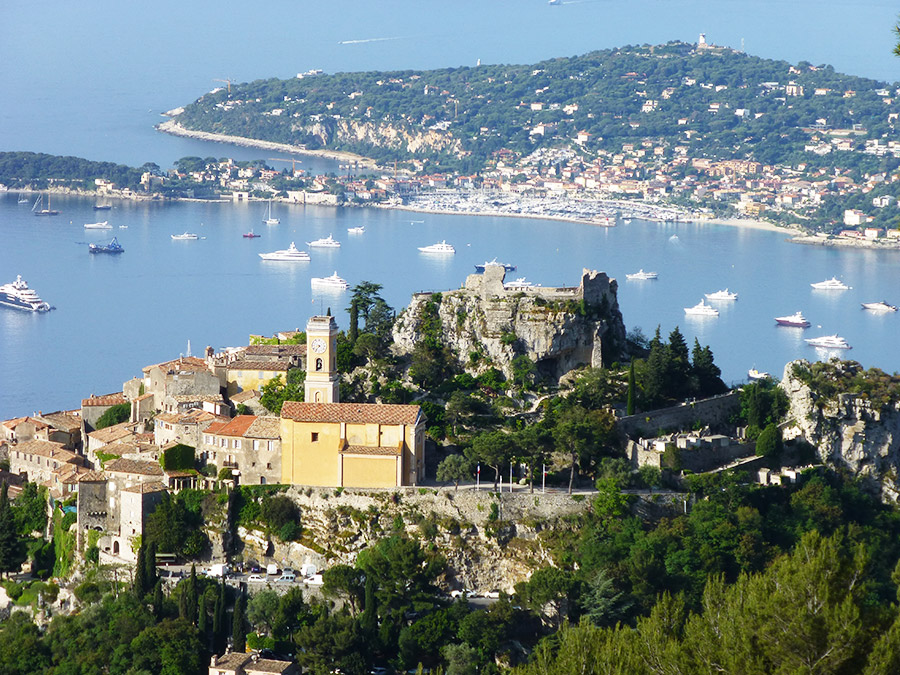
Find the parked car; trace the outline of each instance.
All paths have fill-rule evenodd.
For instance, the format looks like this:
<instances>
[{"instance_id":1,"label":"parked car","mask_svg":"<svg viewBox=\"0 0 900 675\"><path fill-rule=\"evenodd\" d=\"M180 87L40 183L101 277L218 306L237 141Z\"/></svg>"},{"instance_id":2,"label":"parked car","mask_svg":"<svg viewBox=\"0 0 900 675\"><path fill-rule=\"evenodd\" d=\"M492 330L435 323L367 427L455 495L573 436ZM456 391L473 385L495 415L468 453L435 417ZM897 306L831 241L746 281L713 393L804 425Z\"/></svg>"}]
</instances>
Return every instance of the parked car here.
<instances>
[{"instance_id":1,"label":"parked car","mask_svg":"<svg viewBox=\"0 0 900 675\"><path fill-rule=\"evenodd\" d=\"M281 576L276 579L276 582L283 582L288 583L296 581L296 576L291 572L283 572Z\"/></svg>"},{"instance_id":2,"label":"parked car","mask_svg":"<svg viewBox=\"0 0 900 675\"><path fill-rule=\"evenodd\" d=\"M495 589L485 593L484 597L486 598L493 599L499 599L500 595L500 591L496 589Z\"/></svg>"},{"instance_id":3,"label":"parked car","mask_svg":"<svg viewBox=\"0 0 900 675\"><path fill-rule=\"evenodd\" d=\"M248 578L248 582L265 582L267 578L263 575L259 574L251 574Z\"/></svg>"},{"instance_id":4,"label":"parked car","mask_svg":"<svg viewBox=\"0 0 900 675\"><path fill-rule=\"evenodd\" d=\"M457 589L450 592L450 598L458 598L462 597L465 598L470 597L474 597L474 592L467 589L463 589L461 590Z\"/></svg>"}]
</instances>

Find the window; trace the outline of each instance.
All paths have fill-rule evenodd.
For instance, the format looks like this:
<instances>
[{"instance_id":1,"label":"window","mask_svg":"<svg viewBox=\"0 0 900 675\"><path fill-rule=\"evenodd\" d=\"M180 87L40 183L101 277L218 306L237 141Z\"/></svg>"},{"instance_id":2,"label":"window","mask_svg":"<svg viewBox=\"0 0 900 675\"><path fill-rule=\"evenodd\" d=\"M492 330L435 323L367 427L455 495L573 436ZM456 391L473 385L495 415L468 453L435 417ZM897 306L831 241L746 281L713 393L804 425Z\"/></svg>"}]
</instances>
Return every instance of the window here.
<instances>
[{"instance_id":1,"label":"window","mask_svg":"<svg viewBox=\"0 0 900 675\"><path fill-rule=\"evenodd\" d=\"M321 358L317 358L315 364L315 370L320 372L323 368L323 362Z\"/></svg>"},{"instance_id":2,"label":"window","mask_svg":"<svg viewBox=\"0 0 900 675\"><path fill-rule=\"evenodd\" d=\"M268 471L272 469L272 467L271 463L267 463L266 467Z\"/></svg>"},{"instance_id":3,"label":"window","mask_svg":"<svg viewBox=\"0 0 900 675\"><path fill-rule=\"evenodd\" d=\"M241 447L241 440L239 439L233 439L232 442L232 447L235 449L240 449Z\"/></svg>"},{"instance_id":4,"label":"window","mask_svg":"<svg viewBox=\"0 0 900 675\"><path fill-rule=\"evenodd\" d=\"M258 379L262 379L264 378L264 374L263 371L258 371Z\"/></svg>"},{"instance_id":5,"label":"window","mask_svg":"<svg viewBox=\"0 0 900 675\"><path fill-rule=\"evenodd\" d=\"M312 432L311 435L311 441L314 442L318 442L318 438L319 436L318 432Z\"/></svg>"},{"instance_id":6,"label":"window","mask_svg":"<svg viewBox=\"0 0 900 675\"><path fill-rule=\"evenodd\" d=\"M259 449L259 442L258 440L254 440L253 443L253 449L254 451L258 451Z\"/></svg>"}]
</instances>

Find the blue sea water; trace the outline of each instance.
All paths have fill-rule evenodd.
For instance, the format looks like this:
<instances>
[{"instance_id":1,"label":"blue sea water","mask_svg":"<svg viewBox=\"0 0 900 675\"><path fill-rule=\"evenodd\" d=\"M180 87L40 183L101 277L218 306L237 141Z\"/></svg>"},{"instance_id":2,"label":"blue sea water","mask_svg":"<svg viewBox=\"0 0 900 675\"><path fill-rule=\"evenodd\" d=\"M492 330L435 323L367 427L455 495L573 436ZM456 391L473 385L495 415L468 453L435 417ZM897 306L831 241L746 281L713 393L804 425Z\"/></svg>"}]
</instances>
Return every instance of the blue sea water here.
<instances>
[{"instance_id":1,"label":"blue sea water","mask_svg":"<svg viewBox=\"0 0 900 675\"><path fill-rule=\"evenodd\" d=\"M59 218L36 218L10 194L0 198L0 284L21 275L58 309L42 317L0 309L0 418L77 405L83 396L116 390L145 365L183 353L190 339L194 350L246 343L247 335L303 326L310 313L331 306L344 326L346 297L313 297L308 279L336 271L351 283L370 279L384 284L387 301L401 309L415 290L457 288L476 263L495 257L520 265L515 274L544 285L576 284L582 267L605 270L620 280L620 303L627 326L669 332L677 323L688 337L711 345L727 380L740 380L751 365L778 375L788 359L816 355L801 338L840 331L856 348L848 355L887 370L900 370L900 358L893 349L900 317L862 312L859 302L884 299L897 304L900 256L787 245L782 234L723 227L636 222L611 229L548 221L454 216L413 216L404 212L279 206L282 225L264 228L260 204L168 204L120 203L103 217L128 229L90 233L82 225L98 219L89 200L54 198ZM900 63L891 53L897 8L889 2L637 0L570 0L554 7L541 0L466 0L442 4L408 0L313 3L277 0L257 8L235 3L121 3L103 0L88 5L52 0L41 3L6 3L0 27L0 150L28 150L140 165L151 160L166 168L185 155L253 159L282 155L161 135L153 129L162 112L190 101L223 82L289 76L313 68L336 71L446 67L487 62L525 62L622 45L696 39L701 31L712 41L766 57L831 64L842 71L894 82ZM257 254L332 233L345 244L339 251L314 252L310 264L293 267L261 262ZM685 319L683 308L726 285L741 297L713 320ZM127 250L119 257L89 256L85 244L116 234ZM807 332L775 328L772 317L802 309L814 324ZM443 261L419 255L415 248L445 238L457 247L457 256ZM834 275L844 278L854 289L836 295L812 291L808 284ZM641 267L661 273L657 282L625 282L624 275ZM302 166L312 171L336 171L336 163L306 156ZM207 239L173 242L170 235L188 229ZM239 235L252 226L265 236L248 242ZM347 226L366 225L361 238L347 236Z\"/></svg>"}]
</instances>

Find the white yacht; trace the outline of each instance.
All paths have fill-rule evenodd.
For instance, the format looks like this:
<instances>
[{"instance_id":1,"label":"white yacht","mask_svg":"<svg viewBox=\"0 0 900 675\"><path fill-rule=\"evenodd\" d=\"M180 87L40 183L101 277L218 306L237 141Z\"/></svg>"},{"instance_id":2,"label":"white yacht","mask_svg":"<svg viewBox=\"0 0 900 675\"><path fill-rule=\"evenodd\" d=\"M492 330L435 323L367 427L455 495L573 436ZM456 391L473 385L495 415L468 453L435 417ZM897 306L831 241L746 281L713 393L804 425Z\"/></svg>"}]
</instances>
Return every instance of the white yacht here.
<instances>
[{"instance_id":1,"label":"white yacht","mask_svg":"<svg viewBox=\"0 0 900 675\"><path fill-rule=\"evenodd\" d=\"M879 302L869 303L861 303L864 309L870 310L878 312L894 312L898 311L898 307L883 301Z\"/></svg>"},{"instance_id":2,"label":"white yacht","mask_svg":"<svg viewBox=\"0 0 900 675\"><path fill-rule=\"evenodd\" d=\"M776 323L783 326L805 328L810 327L810 322L804 317L803 313L799 311L792 315L775 318Z\"/></svg>"},{"instance_id":3,"label":"white yacht","mask_svg":"<svg viewBox=\"0 0 900 675\"><path fill-rule=\"evenodd\" d=\"M199 236L194 233L185 232L178 235L171 235L171 240L198 240Z\"/></svg>"},{"instance_id":4,"label":"white yacht","mask_svg":"<svg viewBox=\"0 0 900 675\"><path fill-rule=\"evenodd\" d=\"M34 312L43 312L51 310L51 306L40 298L34 290L29 288L26 282L18 274L16 280L10 283L0 285L0 304L17 309Z\"/></svg>"},{"instance_id":5,"label":"white yacht","mask_svg":"<svg viewBox=\"0 0 900 675\"><path fill-rule=\"evenodd\" d=\"M327 248L339 248L341 245L339 241L334 240L330 233L329 236L325 238L321 238L307 243L308 246L312 248L314 247Z\"/></svg>"},{"instance_id":6,"label":"white yacht","mask_svg":"<svg viewBox=\"0 0 900 675\"><path fill-rule=\"evenodd\" d=\"M755 368L751 368L748 372L748 378L752 380L757 380L770 379L771 375L767 372L759 371Z\"/></svg>"},{"instance_id":7,"label":"white yacht","mask_svg":"<svg viewBox=\"0 0 900 675\"><path fill-rule=\"evenodd\" d=\"M713 293L704 294L707 300L716 301L734 301L738 299L738 294L730 291L727 289L717 291Z\"/></svg>"},{"instance_id":8,"label":"white yacht","mask_svg":"<svg viewBox=\"0 0 900 675\"><path fill-rule=\"evenodd\" d=\"M534 283L527 281L525 277L515 279L517 280L505 283L503 288L512 290L517 289L522 289L534 287Z\"/></svg>"},{"instance_id":9,"label":"white yacht","mask_svg":"<svg viewBox=\"0 0 900 675\"><path fill-rule=\"evenodd\" d=\"M314 277L310 279L312 288L324 289L346 290L349 285L346 280L338 276L336 270L331 276L319 278L320 277Z\"/></svg>"},{"instance_id":10,"label":"white yacht","mask_svg":"<svg viewBox=\"0 0 900 675\"><path fill-rule=\"evenodd\" d=\"M841 281L834 277L831 278L831 279L811 284L811 287L818 290L848 290L850 287L845 284Z\"/></svg>"},{"instance_id":11,"label":"white yacht","mask_svg":"<svg viewBox=\"0 0 900 675\"><path fill-rule=\"evenodd\" d=\"M658 278L658 274L655 272L645 272L642 268L636 273L626 274L626 279L633 280L654 280Z\"/></svg>"},{"instance_id":12,"label":"white yacht","mask_svg":"<svg viewBox=\"0 0 900 675\"><path fill-rule=\"evenodd\" d=\"M852 348L845 339L835 334L835 335L824 336L805 340L810 346L827 349L850 349Z\"/></svg>"},{"instance_id":13,"label":"white yacht","mask_svg":"<svg viewBox=\"0 0 900 675\"><path fill-rule=\"evenodd\" d=\"M685 315L696 316L705 316L716 317L719 315L719 311L710 305L707 305L703 299L701 299L700 303L692 307L684 308Z\"/></svg>"},{"instance_id":14,"label":"white yacht","mask_svg":"<svg viewBox=\"0 0 900 675\"><path fill-rule=\"evenodd\" d=\"M271 200L269 200L268 205L266 216L262 222L267 225L275 225L280 224L280 219L271 216Z\"/></svg>"},{"instance_id":15,"label":"white yacht","mask_svg":"<svg viewBox=\"0 0 900 675\"><path fill-rule=\"evenodd\" d=\"M310 262L310 255L305 251L298 250L292 241L288 249L275 251L270 253L262 253L258 254L263 260L270 261L301 262Z\"/></svg>"},{"instance_id":16,"label":"white yacht","mask_svg":"<svg viewBox=\"0 0 900 675\"><path fill-rule=\"evenodd\" d=\"M112 226L108 224L108 221L101 221L103 222L89 223L85 223L84 226L85 229L112 229Z\"/></svg>"},{"instance_id":17,"label":"white yacht","mask_svg":"<svg viewBox=\"0 0 900 675\"><path fill-rule=\"evenodd\" d=\"M349 234L362 234L366 231L364 226L355 226L357 227L353 227L347 228L348 235Z\"/></svg>"},{"instance_id":18,"label":"white yacht","mask_svg":"<svg viewBox=\"0 0 900 675\"><path fill-rule=\"evenodd\" d=\"M441 241L441 242L422 247L418 247L419 251L424 253L447 254L455 254L455 248L444 240Z\"/></svg>"},{"instance_id":19,"label":"white yacht","mask_svg":"<svg viewBox=\"0 0 900 675\"><path fill-rule=\"evenodd\" d=\"M514 265L506 264L507 263L498 262L496 258L492 260L486 262L480 265L475 265L476 272L484 272L487 267L503 267L507 271L514 271L518 268Z\"/></svg>"}]
</instances>

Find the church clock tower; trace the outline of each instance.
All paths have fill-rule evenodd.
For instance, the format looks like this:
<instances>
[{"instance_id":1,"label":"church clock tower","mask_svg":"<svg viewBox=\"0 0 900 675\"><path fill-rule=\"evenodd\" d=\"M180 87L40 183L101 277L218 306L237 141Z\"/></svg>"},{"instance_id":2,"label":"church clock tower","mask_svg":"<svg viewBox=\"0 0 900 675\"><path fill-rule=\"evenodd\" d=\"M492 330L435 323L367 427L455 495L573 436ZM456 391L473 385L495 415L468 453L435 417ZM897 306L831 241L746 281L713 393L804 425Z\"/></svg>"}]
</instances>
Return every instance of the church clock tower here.
<instances>
[{"instance_id":1,"label":"church clock tower","mask_svg":"<svg viewBox=\"0 0 900 675\"><path fill-rule=\"evenodd\" d=\"M314 316L309 319L306 329L307 337L307 363L306 378L304 387L305 401L309 403L339 403L339 374L336 368L336 337L339 329L332 316Z\"/></svg>"}]
</instances>

